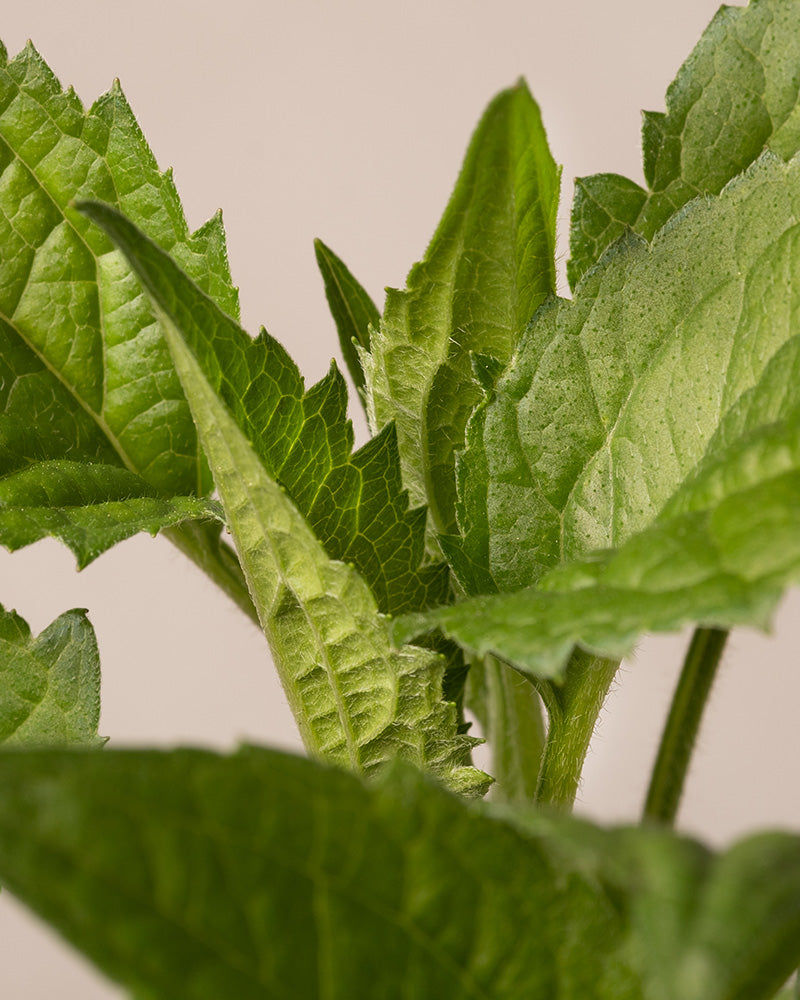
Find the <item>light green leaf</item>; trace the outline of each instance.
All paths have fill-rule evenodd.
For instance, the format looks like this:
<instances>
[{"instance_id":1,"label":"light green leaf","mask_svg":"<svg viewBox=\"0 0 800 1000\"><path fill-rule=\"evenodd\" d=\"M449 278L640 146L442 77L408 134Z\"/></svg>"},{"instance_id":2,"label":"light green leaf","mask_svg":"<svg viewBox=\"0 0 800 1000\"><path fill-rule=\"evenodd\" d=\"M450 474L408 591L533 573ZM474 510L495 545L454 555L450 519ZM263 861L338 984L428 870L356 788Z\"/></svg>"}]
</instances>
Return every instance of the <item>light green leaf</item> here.
<instances>
[{"instance_id":1,"label":"light green leaf","mask_svg":"<svg viewBox=\"0 0 800 1000\"><path fill-rule=\"evenodd\" d=\"M485 657L471 662L464 699L480 724L482 732L491 750L491 773L495 780L491 793L492 801L523 804L534 801L545 742L543 707L537 691L528 679L515 670L491 657Z\"/></svg>"},{"instance_id":2,"label":"light green leaf","mask_svg":"<svg viewBox=\"0 0 800 1000\"><path fill-rule=\"evenodd\" d=\"M405 291L389 290L380 329L373 332L369 352L362 352L371 425L375 431L392 421L396 424L404 482L414 503L428 503L436 527L441 531L454 527L454 454L463 444L466 423L481 394L471 367L474 352L506 362L535 309L555 288L554 244L559 173L550 155L539 111L524 82L494 98L477 128L451 199L423 260L410 271Z\"/></svg>"},{"instance_id":3,"label":"light green leaf","mask_svg":"<svg viewBox=\"0 0 800 1000\"><path fill-rule=\"evenodd\" d=\"M75 197L102 198L125 211L227 311L236 316L239 307L228 269L224 233L219 215L190 235L170 173L160 173L118 84L86 111L72 90L64 90L31 45L11 61L0 46L0 476L17 471L34 462L60 460L117 465L139 474L166 498L209 493L212 479L198 449L194 426L165 343L148 302L124 260L100 231L69 206ZM177 527L170 536L246 607L247 597L240 572L216 534Z\"/></svg>"},{"instance_id":4,"label":"light green leaf","mask_svg":"<svg viewBox=\"0 0 800 1000\"><path fill-rule=\"evenodd\" d=\"M473 421L459 471L463 543L447 542L464 587L473 592L516 589L534 583L555 564L621 543L653 522L669 505L709 506L725 495L724 469L738 467L738 451L754 434L782 436L781 425L800 404L794 373L799 345L793 316L799 302L796 214L800 206L800 161L786 164L768 153L718 197L688 206L648 245L635 238L617 245L587 277L573 301L560 300L540 312L490 399Z\"/></svg>"},{"instance_id":5,"label":"light green leaf","mask_svg":"<svg viewBox=\"0 0 800 1000\"><path fill-rule=\"evenodd\" d=\"M671 630L686 622L722 626L749 621L762 625L781 588L796 578L792 477L800 468L800 332L794 320L800 300L797 222L800 205L800 161L786 163L768 153L717 198L691 204L648 245L637 239L616 246L586 278L572 302L561 301L540 313L490 400L474 420L461 465L463 543L447 541L463 585L474 592L518 590L542 580L541 586L503 601L464 605L429 617L470 649L496 652L538 672L558 674L573 642L601 655L621 656L643 630ZM541 580L555 565L575 563L573 568ZM588 552L615 550L587 560Z\"/></svg>"},{"instance_id":6,"label":"light green leaf","mask_svg":"<svg viewBox=\"0 0 800 1000\"><path fill-rule=\"evenodd\" d=\"M360 394L364 393L365 383L357 346L368 352L370 345L370 330L379 328L380 313L367 293L342 261L318 238L315 242L316 259L324 281L327 299L337 328L341 350L352 379Z\"/></svg>"},{"instance_id":7,"label":"light green leaf","mask_svg":"<svg viewBox=\"0 0 800 1000\"><path fill-rule=\"evenodd\" d=\"M59 538L75 553L81 569L110 547L138 532L146 531L152 534L190 519L223 519L220 506L210 499L190 497L165 498L153 487L140 477L118 466L54 460L34 464L0 479L0 544L13 551L48 536Z\"/></svg>"},{"instance_id":8,"label":"light green leaf","mask_svg":"<svg viewBox=\"0 0 800 1000\"><path fill-rule=\"evenodd\" d=\"M306 391L299 370L280 344L264 331L254 341L176 268L163 264L164 254L149 253L136 266L149 266L148 289L158 297L159 309L180 309L179 325L212 388L236 418L271 478L283 487L333 559L353 564L369 584L381 611L391 613L421 609L446 598L448 586L447 568L442 564L421 566L424 554L425 509L408 510L408 497L402 486L394 430L390 427L353 454L353 429L346 415L347 395L344 381L334 364L326 377ZM140 254L141 240L116 224L116 218L98 205L82 204L80 208L106 228L114 226L114 238L125 241L126 252ZM176 293L169 283L174 280L181 291Z\"/></svg>"},{"instance_id":9,"label":"light green leaf","mask_svg":"<svg viewBox=\"0 0 800 1000\"><path fill-rule=\"evenodd\" d=\"M395 622L393 634L397 641L407 641L427 629L438 628L476 656L492 653L515 663L518 667L540 677L561 677L575 645L597 656L618 660L631 652L638 637L647 632L673 632L688 624L725 628L747 624L768 628L772 613L786 585L800 581L800 448L800 421L794 421L795 444L789 471L764 474L755 485L732 490L712 508L659 520L617 548L565 564L544 577L537 587L472 599L423 614L405 616Z\"/></svg>"},{"instance_id":10,"label":"light green leaf","mask_svg":"<svg viewBox=\"0 0 800 1000\"><path fill-rule=\"evenodd\" d=\"M722 6L667 91L667 114L645 112L643 126L644 168L648 191L619 175L600 174L578 179L572 211L571 258L566 269L573 289L587 269L599 259L603 251L629 228L649 239L679 208L698 195L715 193L753 162L767 146L788 160L800 149L800 108L796 72L800 56L800 14L796 5L786 0L752 0L747 7Z\"/></svg>"},{"instance_id":11,"label":"light green leaf","mask_svg":"<svg viewBox=\"0 0 800 1000\"><path fill-rule=\"evenodd\" d=\"M293 998L413 997L417 1000L675 1000L769 1000L800 957L800 838L770 834L744 841L718 858L695 842L656 830L603 831L563 816L502 814L454 798L409 768L397 768L372 785L298 758L250 747L229 758L198 751L0 755L0 879L135 996L195 1000Z\"/></svg>"},{"instance_id":12,"label":"light green leaf","mask_svg":"<svg viewBox=\"0 0 800 1000\"><path fill-rule=\"evenodd\" d=\"M369 586L353 566L330 557L284 486L271 473L272 464L302 470L296 486L307 496L322 493L331 512L337 509L324 485L312 476L317 451L324 450L328 428L321 420L310 421L316 451L303 441L304 424L286 440L265 437L253 422L277 400L292 400L280 382L268 382L276 358L285 357L265 333L253 343L163 253L114 210L94 203L81 206L115 240L132 264L153 301L186 393L261 624L270 644L283 685L308 750L326 759L369 773L398 755L428 768L459 789L470 792L485 790L488 779L469 765L469 750L475 741L457 733L456 705L442 700L443 667L439 657L418 647L394 648L389 639L387 621L379 612ZM300 406L331 387L329 379L295 401ZM288 455L283 466L277 460L281 450ZM332 434L341 434L341 428L332 424ZM222 384L227 402L217 393ZM325 411L315 406L312 416Z\"/></svg>"},{"instance_id":13,"label":"light green leaf","mask_svg":"<svg viewBox=\"0 0 800 1000\"><path fill-rule=\"evenodd\" d=\"M98 735L100 707L100 669L95 634L83 610L72 610L64 613L34 639L26 622L13 611L9 612L0 606L0 745L7 747L28 747L58 745L100 746L104 741Z\"/></svg>"}]
</instances>

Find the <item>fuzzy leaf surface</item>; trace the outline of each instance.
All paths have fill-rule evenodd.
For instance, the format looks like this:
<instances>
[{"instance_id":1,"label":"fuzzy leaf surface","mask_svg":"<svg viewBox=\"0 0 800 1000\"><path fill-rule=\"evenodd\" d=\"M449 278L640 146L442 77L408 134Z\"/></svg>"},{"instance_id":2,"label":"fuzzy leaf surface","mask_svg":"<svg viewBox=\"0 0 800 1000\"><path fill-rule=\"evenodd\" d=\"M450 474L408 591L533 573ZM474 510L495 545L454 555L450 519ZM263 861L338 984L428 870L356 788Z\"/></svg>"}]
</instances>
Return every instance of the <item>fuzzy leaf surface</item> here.
<instances>
[{"instance_id":1,"label":"fuzzy leaf surface","mask_svg":"<svg viewBox=\"0 0 800 1000\"><path fill-rule=\"evenodd\" d=\"M147 251L148 281L149 293L159 296L159 310L180 308L179 328L202 368L206 380L236 419L270 476L283 487L332 558L353 564L369 584L381 611L395 613L423 608L446 598L448 574L444 565L420 566L424 553L425 509L408 510L408 496L402 487L394 430L390 427L353 454L353 429L346 415L347 393L343 378L334 365L326 377L306 391L301 374L282 346L263 330L254 341L177 268L166 266L163 254ZM104 227L115 226L114 238L125 241L126 252L138 254L141 241L101 207L83 204L82 208ZM181 291L173 293L169 283L174 279Z\"/></svg>"},{"instance_id":2,"label":"fuzzy leaf surface","mask_svg":"<svg viewBox=\"0 0 800 1000\"><path fill-rule=\"evenodd\" d=\"M223 520L220 506L210 499L191 497L164 498L156 489L140 477L119 466L53 460L34 464L0 479L0 544L13 551L49 536L57 537L73 551L81 569L113 545L141 531L153 534L187 520L204 519Z\"/></svg>"},{"instance_id":3,"label":"fuzzy leaf surface","mask_svg":"<svg viewBox=\"0 0 800 1000\"><path fill-rule=\"evenodd\" d=\"M472 369L472 354L485 355L505 363L537 306L555 289L554 245L559 173L550 155L539 111L523 82L497 96L486 111L472 139L453 194L423 260L411 269L405 291L389 290L380 328L373 332L369 353L361 352L367 382L370 423L375 431L395 421L404 479L413 503L428 503L436 528L447 531L454 525L454 455L463 444L465 425L480 394Z\"/></svg>"},{"instance_id":4,"label":"fuzzy leaf surface","mask_svg":"<svg viewBox=\"0 0 800 1000\"><path fill-rule=\"evenodd\" d=\"M35 463L55 460L120 466L142 477L165 498L208 494L212 480L198 447L194 426L162 334L148 302L127 264L104 235L70 206L75 198L100 198L126 211L229 314L238 315L238 298L230 279L222 221L219 215L190 235L170 172L160 172L118 84L86 111L72 89L64 90L32 45L10 61L0 46L0 475L7 475ZM223 585L241 591L241 574L216 533L183 527L170 535ZM106 533L87 539L86 548L102 549Z\"/></svg>"},{"instance_id":5,"label":"fuzzy leaf surface","mask_svg":"<svg viewBox=\"0 0 800 1000\"><path fill-rule=\"evenodd\" d=\"M795 580L794 501L786 485L798 470L800 338L796 318L800 295L797 217L800 209L800 163L766 154L717 198L691 203L647 245L637 237L617 245L585 279L572 302L558 301L540 314L470 430L470 446L460 461L464 542L448 541L448 552L465 589L474 594L528 589L560 563L577 565L547 589L576 591L552 609L553 594L540 594L523 612L524 596L513 598L500 615L508 632L512 603L534 630L533 618L548 610L526 664L558 674L565 645L574 640L603 655L626 651L637 631L672 629L688 621L720 626L747 620L747 607L760 625L779 588ZM697 602L694 620L679 591L686 580L679 559L687 530L699 535L694 582L714 589L715 598ZM761 498L761 513L750 523L740 514L750 490ZM674 592L673 599L648 600L648 588ZM485 619L488 632L481 644L507 655L489 635L494 627ZM617 598L600 600L592 588L615 590L622 583ZM727 567L737 568L726 611ZM450 618L445 629L474 648ZM767 545L762 554L750 543L749 529ZM597 559L582 562L594 550L614 550ZM469 603L452 612L466 620ZM772 548L773 529L785 552ZM516 661L523 639L513 640Z\"/></svg>"},{"instance_id":6,"label":"fuzzy leaf surface","mask_svg":"<svg viewBox=\"0 0 800 1000\"><path fill-rule=\"evenodd\" d=\"M571 256L567 270L572 288L608 247L629 228L649 239L679 208L698 195L715 193L752 163L767 147L788 159L800 149L800 92L797 69L800 58L800 14L793 0L752 0L748 6L722 6L666 92L667 113L645 112L643 124L644 171L648 189L616 174L600 174L578 179L572 211Z\"/></svg>"},{"instance_id":7,"label":"fuzzy leaf surface","mask_svg":"<svg viewBox=\"0 0 800 1000\"><path fill-rule=\"evenodd\" d=\"M104 742L98 735L100 707L100 665L94 631L83 610L70 610L61 615L37 637L33 638L27 624L19 615L0 606L0 743L3 747L72 746L98 747Z\"/></svg>"},{"instance_id":8,"label":"fuzzy leaf surface","mask_svg":"<svg viewBox=\"0 0 800 1000\"><path fill-rule=\"evenodd\" d=\"M768 1000L787 977L800 955L800 838L773 834L750 838L717 857L694 841L648 830L603 831L563 816L497 814L485 806L467 805L406 766L371 784L300 758L250 747L228 758L200 751L0 754L0 879L134 995L195 1000L289 998L413 997L417 1000L668 1000Z\"/></svg>"},{"instance_id":9,"label":"fuzzy leaf surface","mask_svg":"<svg viewBox=\"0 0 800 1000\"><path fill-rule=\"evenodd\" d=\"M402 642L435 627L475 655L495 654L536 676L561 679L574 647L616 661L631 653L637 639L646 632L674 632L689 624L726 628L746 624L768 629L772 612L787 586L800 581L800 515L796 498L800 495L800 422L794 420L794 440L784 454L749 449L746 458L758 466L757 484L730 489L713 507L660 519L619 547L566 563L543 578L537 587L471 599L422 614L404 616L395 622L393 636ZM741 483L747 483L753 473L745 468Z\"/></svg>"},{"instance_id":10,"label":"fuzzy leaf surface","mask_svg":"<svg viewBox=\"0 0 800 1000\"><path fill-rule=\"evenodd\" d=\"M316 259L324 282L327 300L336 325L342 354L354 383L361 395L365 388L364 374L357 348L368 351L370 346L371 329L377 329L380 322L380 314L369 295L338 256L318 238L315 242Z\"/></svg>"},{"instance_id":11,"label":"fuzzy leaf surface","mask_svg":"<svg viewBox=\"0 0 800 1000\"><path fill-rule=\"evenodd\" d=\"M332 375L296 401L296 420L308 398L322 395L305 424L283 425L284 439L261 433L255 421L289 393L297 374L280 348L265 333L254 343L177 268L175 263L125 219L109 207L93 204L82 207L119 245L136 270L159 315L198 430L254 602L307 748L323 758L369 773L397 756L411 759L466 792L486 788L487 777L468 765L469 750L475 741L457 733L456 705L442 699L443 666L439 657L418 647L395 649L389 639L387 619L380 615L370 588L356 568L330 556L321 543L304 508L272 471L279 456L297 481L301 501L320 492L334 515L346 502L335 503L314 475L315 463L327 460L328 428L318 416L326 397L342 383ZM349 441L349 427L332 426L333 433ZM283 384L270 381L285 372ZM274 362L286 359L283 370Z\"/></svg>"}]
</instances>

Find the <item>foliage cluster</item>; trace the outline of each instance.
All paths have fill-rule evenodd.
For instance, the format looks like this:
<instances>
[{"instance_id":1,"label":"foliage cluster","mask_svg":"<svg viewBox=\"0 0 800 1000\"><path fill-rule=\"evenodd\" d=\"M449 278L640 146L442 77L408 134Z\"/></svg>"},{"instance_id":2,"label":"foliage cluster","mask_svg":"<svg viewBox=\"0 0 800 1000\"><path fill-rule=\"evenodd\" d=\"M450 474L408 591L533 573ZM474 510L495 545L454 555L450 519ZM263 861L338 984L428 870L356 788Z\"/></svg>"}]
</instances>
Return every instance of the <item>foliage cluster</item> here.
<instances>
[{"instance_id":1,"label":"foliage cluster","mask_svg":"<svg viewBox=\"0 0 800 1000\"><path fill-rule=\"evenodd\" d=\"M497 95L480 120L449 203L423 259L379 310L342 261L320 241L316 253L345 361L374 436L355 450L344 377L336 367L309 389L287 351L263 329L254 339L241 329L219 216L190 234L170 174L160 172L118 86L86 110L32 48L0 61L0 542L12 551L53 535L74 551L80 568L135 532L164 533L262 628L310 757L304 760L252 745L225 756L197 750L117 751L98 735L100 672L95 636L84 611L69 610L36 638L16 612L0 610L0 879L137 998L394 997L512 1000L771 1000L800 964L800 835L759 833L718 854L671 830L696 732L730 627L767 624L781 593L800 576L800 13L794 0L754 0L745 8L722 8L668 90L666 112L644 114L644 187L610 173L580 179L572 211L569 300L555 295L555 224L560 183L536 103L523 82ZM639 827L607 831L569 816L590 737L617 666L640 634L695 626ZM468 710L478 718L492 751L491 777L474 766Z\"/></svg>"}]
</instances>

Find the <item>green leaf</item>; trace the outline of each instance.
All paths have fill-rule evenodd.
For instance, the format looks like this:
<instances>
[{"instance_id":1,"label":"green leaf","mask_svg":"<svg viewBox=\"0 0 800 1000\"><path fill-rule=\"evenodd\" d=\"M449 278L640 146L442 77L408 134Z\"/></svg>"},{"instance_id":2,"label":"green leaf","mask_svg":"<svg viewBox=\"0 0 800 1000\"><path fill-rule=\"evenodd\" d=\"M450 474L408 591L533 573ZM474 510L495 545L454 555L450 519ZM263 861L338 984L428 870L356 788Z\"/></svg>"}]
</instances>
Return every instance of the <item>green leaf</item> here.
<instances>
[{"instance_id":1,"label":"green leaf","mask_svg":"<svg viewBox=\"0 0 800 1000\"><path fill-rule=\"evenodd\" d=\"M725 628L748 624L768 629L771 615L786 586L800 580L800 511L796 502L800 489L800 420L794 420L794 452L785 457L790 471L763 473L776 459L775 453L761 457L751 449L746 457L760 464L761 479L756 485L733 489L712 508L660 520L619 547L565 564L544 577L537 587L471 599L422 614L405 616L395 622L393 634L397 641L407 641L427 629L438 628L474 655L496 654L538 677L561 677L575 645L596 656L617 660L629 654L644 632L673 632L689 624Z\"/></svg>"},{"instance_id":2,"label":"green leaf","mask_svg":"<svg viewBox=\"0 0 800 1000\"><path fill-rule=\"evenodd\" d=\"M74 198L100 198L121 208L184 267L197 283L233 316L238 312L237 294L231 283L221 218L217 216L190 235L170 172L160 173L118 84L86 111L72 90L64 90L31 45L11 61L0 46L0 476L38 461L59 460L117 465L139 474L165 497L208 494L212 480L198 447L193 423L162 334L129 267L103 234L69 206ZM170 535L243 604L241 573L226 555L218 535L177 528Z\"/></svg>"},{"instance_id":3,"label":"green leaf","mask_svg":"<svg viewBox=\"0 0 800 1000\"><path fill-rule=\"evenodd\" d=\"M377 329L380 322L380 313L367 293L342 261L318 238L315 242L316 259L324 281L327 300L337 328L341 350L352 379L360 395L365 391L365 381L357 346L366 351L370 348L370 329Z\"/></svg>"},{"instance_id":4,"label":"green leaf","mask_svg":"<svg viewBox=\"0 0 800 1000\"><path fill-rule=\"evenodd\" d=\"M480 723L482 732L491 750L491 773L495 780L492 790L492 801L524 804L534 801L545 742L545 730L541 700L536 690L529 680L515 670L491 657L471 662L467 681L466 702Z\"/></svg>"},{"instance_id":5,"label":"green leaf","mask_svg":"<svg viewBox=\"0 0 800 1000\"><path fill-rule=\"evenodd\" d=\"M567 269L571 288L628 227L649 240L665 222L694 196L717 193L761 154L765 146L788 159L800 149L800 106L796 70L800 57L800 23L796 6L783 0L754 0L746 7L722 6L666 93L667 114L645 112L643 124L644 169L648 190L617 174L600 174L578 179L572 211L571 256Z\"/></svg>"},{"instance_id":6,"label":"green leaf","mask_svg":"<svg viewBox=\"0 0 800 1000\"><path fill-rule=\"evenodd\" d=\"M797 529L789 487L800 445L800 339L795 321L800 285L796 219L800 203L800 159L787 164L768 153L718 197L687 206L649 245L634 238L615 247L585 279L572 302L560 301L540 313L491 398L474 420L460 468L464 541L446 543L463 585L474 593L529 588L560 563L576 565L508 602L480 604L481 613L499 617L465 621L479 606L466 605L428 618L471 649L495 652L548 674L558 674L573 641L604 657L625 653L639 631L672 629L688 621L719 627L749 620L763 624L780 588L795 578L793 534ZM512 605L525 619L506 645ZM740 514L752 495L761 498L752 523ZM478 620L488 629L479 642L472 642ZM688 535L696 539L696 551L685 550ZM588 552L619 549L590 560ZM772 537L781 539L782 552L773 548Z\"/></svg>"},{"instance_id":7,"label":"green leaf","mask_svg":"<svg viewBox=\"0 0 800 1000\"><path fill-rule=\"evenodd\" d=\"M744 841L718 857L696 843L659 830L604 831L560 815L503 813L463 803L410 769L397 768L372 785L298 758L250 747L228 758L200 751L0 754L0 879L135 996L197 999L412 997L418 1000L587 1000L769 1000L800 957L800 838L770 834Z\"/></svg>"},{"instance_id":8,"label":"green leaf","mask_svg":"<svg viewBox=\"0 0 800 1000\"><path fill-rule=\"evenodd\" d=\"M9 612L0 606L0 745L7 747L30 747L56 745L100 746L105 741L98 736L100 705L100 667L95 635L84 610L66 611L34 640L26 622L13 611Z\"/></svg>"},{"instance_id":9,"label":"green leaf","mask_svg":"<svg viewBox=\"0 0 800 1000\"><path fill-rule=\"evenodd\" d=\"M331 558L353 564L369 584L381 611L392 613L423 608L447 598L447 570L443 564L423 566L425 509L408 510L408 497L401 484L395 433L390 426L353 455L353 430L346 416L346 384L334 365L327 376L305 392L302 376L284 349L264 331L254 341L161 254L143 248L140 238L102 206L82 204L80 208L108 230L137 260L136 268L148 267L145 285L158 299L160 310L168 309L199 362L205 377L241 426L271 478L281 485L323 544Z\"/></svg>"},{"instance_id":10,"label":"green leaf","mask_svg":"<svg viewBox=\"0 0 800 1000\"><path fill-rule=\"evenodd\" d=\"M617 245L587 277L573 301L560 300L540 312L490 398L473 421L459 471L463 543L456 561L474 570L475 585L465 570L461 581L472 591L509 590L532 584L557 563L618 544L652 522L680 490L691 489L699 503L703 483L688 484L720 463L736 460L737 447L756 432L768 435L793 413L800 399L791 375L798 346L793 314L798 298L795 212L800 205L800 165L766 154L719 197L687 206L649 245L634 237ZM451 539L447 551L459 548Z\"/></svg>"},{"instance_id":11,"label":"green leaf","mask_svg":"<svg viewBox=\"0 0 800 1000\"><path fill-rule=\"evenodd\" d=\"M350 427L324 421L325 401L342 381L331 375L302 396L299 376L280 347L264 333L252 342L159 249L113 209L94 203L81 206L124 251L153 301L186 393L254 602L308 750L326 759L370 773L397 755L415 761L464 791L485 790L488 778L467 764L473 740L457 733L456 705L442 700L443 663L430 651L408 646L396 651L389 640L387 621L379 612L371 590L356 568L328 555L315 533L320 526L304 516L321 496L329 517L351 503L360 517L359 494L341 499L327 481L314 476L340 441L350 442ZM367 495L362 503L366 531L373 499ZM291 495L282 475L295 476ZM271 418L279 401L283 410L276 421ZM295 404L294 424L285 416ZM277 464L283 480L279 481L272 472ZM379 507L379 517L393 514Z\"/></svg>"},{"instance_id":12,"label":"green leaf","mask_svg":"<svg viewBox=\"0 0 800 1000\"><path fill-rule=\"evenodd\" d=\"M388 290L381 328L373 332L369 353L362 351L371 426L376 430L393 420L396 425L404 480L413 503L427 503L439 532L454 527L454 455L463 446L465 425L480 396L470 357L477 353L505 363L538 305L555 289L554 245L559 173L549 152L539 110L523 82L497 96L486 111L474 135L449 204L422 262L410 271L406 291Z\"/></svg>"},{"instance_id":13,"label":"green leaf","mask_svg":"<svg viewBox=\"0 0 800 1000\"><path fill-rule=\"evenodd\" d=\"M48 536L59 538L75 553L81 569L111 546L141 531L153 534L189 519L210 518L222 521L221 509L213 500L191 497L165 498L142 478L118 466L54 460L35 464L0 479L0 544L13 551Z\"/></svg>"}]
</instances>

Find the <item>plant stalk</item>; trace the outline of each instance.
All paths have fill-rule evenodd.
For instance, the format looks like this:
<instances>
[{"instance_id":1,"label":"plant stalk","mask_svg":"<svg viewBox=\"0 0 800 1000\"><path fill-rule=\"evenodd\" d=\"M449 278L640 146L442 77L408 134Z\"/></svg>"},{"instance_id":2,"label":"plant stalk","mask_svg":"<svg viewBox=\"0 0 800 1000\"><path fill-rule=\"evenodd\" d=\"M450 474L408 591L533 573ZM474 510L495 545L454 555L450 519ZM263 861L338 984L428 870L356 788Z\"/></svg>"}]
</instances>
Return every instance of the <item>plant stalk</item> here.
<instances>
[{"instance_id":1,"label":"plant stalk","mask_svg":"<svg viewBox=\"0 0 800 1000\"><path fill-rule=\"evenodd\" d=\"M550 685L549 697L542 693L549 716L549 725L536 796L537 802L569 809L573 806L588 748L599 714L619 665L618 661L601 659L576 648L568 665L564 684L559 688Z\"/></svg>"},{"instance_id":2,"label":"plant stalk","mask_svg":"<svg viewBox=\"0 0 800 1000\"><path fill-rule=\"evenodd\" d=\"M254 606L241 568L235 553L220 537L218 526L205 522L191 521L162 532L178 549L195 562L220 589L237 604L254 623L260 627L258 617Z\"/></svg>"},{"instance_id":3,"label":"plant stalk","mask_svg":"<svg viewBox=\"0 0 800 1000\"><path fill-rule=\"evenodd\" d=\"M644 807L643 820L672 825L676 818L694 746L708 698L728 636L728 630L712 628L696 628L690 643L662 735Z\"/></svg>"}]
</instances>

